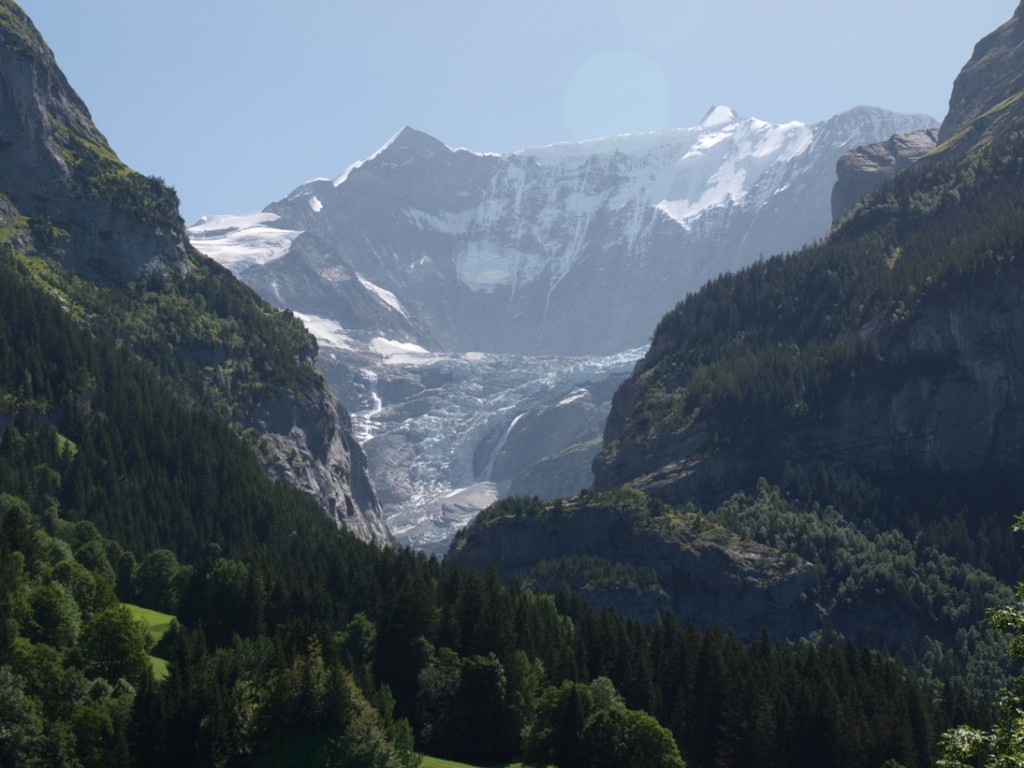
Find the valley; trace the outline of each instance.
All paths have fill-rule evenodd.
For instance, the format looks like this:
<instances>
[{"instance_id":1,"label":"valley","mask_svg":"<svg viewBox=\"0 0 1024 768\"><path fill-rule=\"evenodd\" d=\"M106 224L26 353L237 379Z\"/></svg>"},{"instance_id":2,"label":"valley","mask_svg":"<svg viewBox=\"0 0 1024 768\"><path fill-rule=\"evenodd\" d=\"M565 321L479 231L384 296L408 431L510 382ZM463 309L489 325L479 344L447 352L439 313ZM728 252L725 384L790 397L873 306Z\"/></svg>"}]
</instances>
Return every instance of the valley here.
<instances>
[{"instance_id":1,"label":"valley","mask_svg":"<svg viewBox=\"0 0 1024 768\"><path fill-rule=\"evenodd\" d=\"M102 767L527 765L560 768L789 768L960 768L1021 763L1024 423L1024 311L1024 7L980 41L955 83L944 120L860 106L816 123L770 123L715 105L695 125L494 154L457 148L409 126L334 177L311 180L259 211L183 222L175 189L122 163L28 16L14 0L0 0L0 766Z\"/></svg>"},{"instance_id":2,"label":"valley","mask_svg":"<svg viewBox=\"0 0 1024 768\"><path fill-rule=\"evenodd\" d=\"M538 148L500 156L454 150L422 132L405 127L375 154L332 179L309 182L258 214L213 217L189 228L192 244L233 271L268 300L301 316L320 344L319 364L337 396L352 409L389 527L399 541L441 556L457 531L493 500L513 493L552 500L589 487L613 392L642 355L656 321L681 298L717 274L744 267L766 254L793 250L827 233L837 158L853 147L936 124L931 118L860 107L810 127L798 121L776 126L717 106L692 128Z\"/></svg>"}]
</instances>

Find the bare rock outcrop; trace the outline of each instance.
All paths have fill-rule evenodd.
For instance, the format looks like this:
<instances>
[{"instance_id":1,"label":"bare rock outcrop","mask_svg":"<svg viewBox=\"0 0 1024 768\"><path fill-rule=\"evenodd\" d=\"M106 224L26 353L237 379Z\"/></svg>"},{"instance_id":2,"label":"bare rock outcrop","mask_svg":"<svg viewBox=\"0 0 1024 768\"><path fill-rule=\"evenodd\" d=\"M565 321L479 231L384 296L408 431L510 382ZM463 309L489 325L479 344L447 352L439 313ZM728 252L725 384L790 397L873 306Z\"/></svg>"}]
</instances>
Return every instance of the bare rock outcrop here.
<instances>
[{"instance_id":1,"label":"bare rock outcrop","mask_svg":"<svg viewBox=\"0 0 1024 768\"><path fill-rule=\"evenodd\" d=\"M949 111L940 128L939 143L948 151L963 153L982 142L997 138L1012 127L1024 113L1024 5L1022 1L1011 19L977 43L970 59L955 80L949 104Z\"/></svg>"},{"instance_id":2,"label":"bare rock outcrop","mask_svg":"<svg viewBox=\"0 0 1024 768\"><path fill-rule=\"evenodd\" d=\"M844 154L837 163L837 180L832 192L831 203L833 222L837 222L862 199L879 187L886 181L918 160L937 146L939 129L936 127L909 133L895 135L886 141L859 147Z\"/></svg>"},{"instance_id":3,"label":"bare rock outcrop","mask_svg":"<svg viewBox=\"0 0 1024 768\"><path fill-rule=\"evenodd\" d=\"M349 415L326 391L276 393L257 405L252 418L261 436L258 443L258 453L270 473L275 477L312 495L331 518L354 533L360 539L380 545L390 545L394 542L383 517L383 512L368 471L366 454L353 437Z\"/></svg>"},{"instance_id":4,"label":"bare rock outcrop","mask_svg":"<svg viewBox=\"0 0 1024 768\"><path fill-rule=\"evenodd\" d=\"M647 619L670 608L680 621L729 627L741 637L754 638L765 628L774 637L799 637L821 626L819 609L805 599L811 587L812 569L810 564L739 537L695 514L652 513L641 504L592 496L559 501L538 513L495 517L476 522L457 537L448 556L463 566L483 571L493 564L506 579L527 575L537 564L571 558L592 558L608 564L653 571L658 587L629 587L599 579L591 583L573 585L586 600L599 606L612 605L627 614Z\"/></svg>"}]
</instances>

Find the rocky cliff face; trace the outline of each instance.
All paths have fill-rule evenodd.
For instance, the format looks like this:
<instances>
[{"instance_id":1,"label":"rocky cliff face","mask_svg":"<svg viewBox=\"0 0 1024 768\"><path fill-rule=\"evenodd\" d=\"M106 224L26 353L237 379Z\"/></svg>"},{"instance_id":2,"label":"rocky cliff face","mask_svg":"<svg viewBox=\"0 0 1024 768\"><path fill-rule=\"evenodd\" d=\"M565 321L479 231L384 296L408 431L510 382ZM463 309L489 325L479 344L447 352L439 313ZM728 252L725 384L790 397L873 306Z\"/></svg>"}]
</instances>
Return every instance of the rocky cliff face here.
<instances>
[{"instance_id":1,"label":"rocky cliff face","mask_svg":"<svg viewBox=\"0 0 1024 768\"><path fill-rule=\"evenodd\" d=\"M21 215L33 217L39 229L51 232L51 252L63 264L80 275L103 281L126 281L152 269L183 269L188 245L176 213L177 197L161 183L140 176L123 167L92 122L87 108L67 82L50 51L24 12L13 2L0 3L0 61L2 76L0 87L0 187Z\"/></svg>"},{"instance_id":2,"label":"rocky cliff face","mask_svg":"<svg viewBox=\"0 0 1024 768\"><path fill-rule=\"evenodd\" d=\"M301 392L291 391L271 393L255 404L250 418L263 437L258 444L258 452L265 466L273 476L311 494L330 517L365 541L381 545L393 543L393 539L384 519L382 509L368 471L366 454L353 436L349 415L326 390Z\"/></svg>"},{"instance_id":3,"label":"rocky cliff face","mask_svg":"<svg viewBox=\"0 0 1024 768\"><path fill-rule=\"evenodd\" d=\"M652 571L658 583L628 584L571 576L567 577L587 600L597 605L613 605L627 614L650 620L668 608L684 623L693 621L700 626L726 625L743 638L752 639L765 627L774 638L803 636L821 625L818 609L804 599L811 585L811 566L762 545L743 540L695 515L651 514L641 506L627 501L586 497L564 500L537 513L498 517L474 524L455 540L448 556L463 566L485 571L492 563L505 578L535 580L532 570L540 563L587 557L605 564ZM558 578L542 586L559 589Z\"/></svg>"},{"instance_id":4,"label":"rocky cliff face","mask_svg":"<svg viewBox=\"0 0 1024 768\"><path fill-rule=\"evenodd\" d=\"M191 248L178 212L176 194L159 179L143 177L124 166L93 124L88 111L57 66L54 57L26 15L14 2L2 0L0 4L0 191L5 199L4 212L11 222L25 216L24 230L31 235L21 244L40 257L51 258L73 274L114 290L141 291L130 286L146 275L159 274L171 282L184 279L224 281L243 302L256 300L250 291ZM365 539L383 544L391 541L366 469L366 458L350 434L348 418L317 375L292 377L310 383L296 393L268 383L242 387L258 394L234 406L238 430L254 429L261 434L268 471L313 494L333 517ZM181 350L195 350L197 368L209 365L210 344L193 337L188 327L173 328ZM118 318L98 318L97 332L116 332ZM313 358L292 360L296 369L312 369ZM105 307L90 308L100 317ZM203 261L210 269L196 270ZM223 395L230 397L230 385Z\"/></svg>"},{"instance_id":5,"label":"rocky cliff face","mask_svg":"<svg viewBox=\"0 0 1024 768\"><path fill-rule=\"evenodd\" d=\"M895 135L886 141L859 147L844 154L837 163L837 179L832 191L831 201L833 222L837 222L861 200L895 175L936 148L938 140L938 127L909 133Z\"/></svg>"},{"instance_id":6,"label":"rocky cliff face","mask_svg":"<svg viewBox=\"0 0 1024 768\"><path fill-rule=\"evenodd\" d=\"M1016 298L1024 288L1022 277L1003 279L953 294L926 307L904 326L883 341L880 353L886 360L914 362L894 365L876 376L853 379L829 412L816 419L767 424L752 423L723 445L714 420L699 420L688 428L641 443L630 438L620 410L614 410L605 435L619 441L614 456L606 454L597 472L599 489L626 482L666 500L680 502L691 499L720 500L737 488L750 486L760 476L779 477L784 463L814 467L818 462L872 476L941 473L948 477L1020 468L1024 443L1024 356L1024 311Z\"/></svg>"},{"instance_id":7,"label":"rocky cliff face","mask_svg":"<svg viewBox=\"0 0 1024 768\"><path fill-rule=\"evenodd\" d=\"M857 148L843 155L837 164L837 181L832 193L833 222L838 222L856 203L896 174L921 159L926 161L963 154L980 145L1002 137L1024 114L1024 25L1021 20L1024 10L1023 3L1011 19L977 44L970 60L955 81L947 115L937 131L918 131L893 136L890 140Z\"/></svg>"},{"instance_id":8,"label":"rocky cliff face","mask_svg":"<svg viewBox=\"0 0 1024 768\"><path fill-rule=\"evenodd\" d=\"M854 341L877 344L877 371L871 376L850 376L849 381L831 380L837 392L826 408L801 419L799 401L770 417L754 416L739 426L726 414L694 414L689 422L639 435L633 420L638 403L651 401L653 386L685 390L687 371L652 373L658 362L687 342L666 332L656 335L647 358L617 394L606 430L605 451L595 464L596 488L610 488L627 482L668 499L718 499L762 475L778 478L785 464L810 466L819 462L872 475L910 472L959 474L1021 467L1022 461L1020 338L1024 317L1016 297L1024 287L1024 278L1016 267L1015 237L997 213L982 223L982 211L997 211L1009 194L979 177L1013 161L1017 148L1002 149L994 132L976 152L1005 152L1007 157L978 163L962 173L954 170L966 145L930 153L927 162L950 160L948 176L932 165L932 173L909 178L898 193L876 199L873 214L849 219L831 237L839 246L855 232L865 237L861 260L885 241L882 255L886 270L901 269L901 238L930 221L930 228L949 226L942 240L912 246L920 275L907 281L884 313L830 341L833 346ZM1013 103L1018 94L1019 10L1016 17L980 43L954 89L955 107L941 130L938 142L950 145L945 133L967 120L967 130L980 130L976 114ZM946 273L939 259L948 240L977 240L957 258L975 263L979 274L988 274L992 263L1008 262L998 278L966 280L959 266ZM864 150L851 158L851 168L860 157L867 166L898 163L894 147L907 141L897 136L891 142ZM840 301L852 292L835 271L825 301ZM950 220L961 207L961 195L971 196L973 216ZM781 264L776 277L785 282L785 271L813 265L793 260ZM819 320L824 323L845 307L824 305ZM784 325L782 304L769 309L772 324ZM796 350L802 344L790 337L771 341ZM814 356L813 344L808 342L800 353ZM920 294L934 282L944 289ZM993 236L1007 239L986 242L989 229ZM947 209L936 202L946 194Z\"/></svg>"},{"instance_id":9,"label":"rocky cliff face","mask_svg":"<svg viewBox=\"0 0 1024 768\"><path fill-rule=\"evenodd\" d=\"M971 58L955 80L947 114L940 129L939 142L946 150L963 153L985 141L1000 138L1024 112L1024 2L1016 10L1012 18L976 45Z\"/></svg>"}]
</instances>

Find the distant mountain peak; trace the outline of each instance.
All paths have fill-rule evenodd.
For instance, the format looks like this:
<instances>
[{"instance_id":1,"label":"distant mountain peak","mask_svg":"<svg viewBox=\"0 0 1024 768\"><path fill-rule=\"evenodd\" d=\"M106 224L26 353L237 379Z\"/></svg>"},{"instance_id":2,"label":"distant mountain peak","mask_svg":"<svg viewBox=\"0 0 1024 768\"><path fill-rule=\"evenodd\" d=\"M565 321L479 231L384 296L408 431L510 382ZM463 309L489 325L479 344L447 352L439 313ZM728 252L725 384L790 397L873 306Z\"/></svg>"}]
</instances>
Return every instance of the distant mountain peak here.
<instances>
[{"instance_id":1,"label":"distant mountain peak","mask_svg":"<svg viewBox=\"0 0 1024 768\"><path fill-rule=\"evenodd\" d=\"M721 105L711 107L700 122L698 127L702 129L710 129L731 123L740 118L739 113L730 107Z\"/></svg>"},{"instance_id":2,"label":"distant mountain peak","mask_svg":"<svg viewBox=\"0 0 1024 768\"><path fill-rule=\"evenodd\" d=\"M372 160L387 156L392 156L396 154L421 156L425 154L450 153L451 149L441 141L426 133L407 125L397 133L376 153L369 159Z\"/></svg>"},{"instance_id":3,"label":"distant mountain peak","mask_svg":"<svg viewBox=\"0 0 1024 768\"><path fill-rule=\"evenodd\" d=\"M350 332L392 327L400 318L357 280L342 280L340 274L357 275L394 295L409 315L401 318L401 339L432 349L538 354L609 354L642 345L663 313L718 271L739 269L764 254L789 251L826 233L831 223L830 197L837 160L844 150L922 127L920 119L884 112L853 120L806 125L796 120L777 126L718 105L705 114L703 126L614 137L488 156L452 147L407 125L371 157L350 167L334 183L307 184L265 210L280 217L267 230L217 235L229 243L216 257L238 269L266 297L309 315L330 316L340 307L364 309L337 320ZM281 230L309 235L285 244ZM199 242L207 237L209 226L194 230Z\"/></svg>"}]
</instances>

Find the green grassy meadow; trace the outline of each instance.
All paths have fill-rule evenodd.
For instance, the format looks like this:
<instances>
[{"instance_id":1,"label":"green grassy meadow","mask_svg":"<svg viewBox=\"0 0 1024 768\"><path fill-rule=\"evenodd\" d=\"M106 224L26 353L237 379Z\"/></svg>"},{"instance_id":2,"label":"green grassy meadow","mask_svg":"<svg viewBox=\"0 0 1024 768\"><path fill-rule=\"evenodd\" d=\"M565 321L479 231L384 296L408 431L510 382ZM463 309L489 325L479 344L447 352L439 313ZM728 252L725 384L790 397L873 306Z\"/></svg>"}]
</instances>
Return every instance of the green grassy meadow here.
<instances>
[{"instance_id":1,"label":"green grassy meadow","mask_svg":"<svg viewBox=\"0 0 1024 768\"><path fill-rule=\"evenodd\" d=\"M526 768L525 763L508 763L496 764L485 766L474 766L469 764L458 762L427 756L423 756L421 768Z\"/></svg>"},{"instance_id":2,"label":"green grassy meadow","mask_svg":"<svg viewBox=\"0 0 1024 768\"><path fill-rule=\"evenodd\" d=\"M129 603L123 604L129 609L134 617L142 621L145 625L153 644L158 643L170 628L171 624L175 617L171 615ZM149 657L154 677L158 681L164 680L168 675L168 662L161 658L150 655Z\"/></svg>"}]
</instances>

